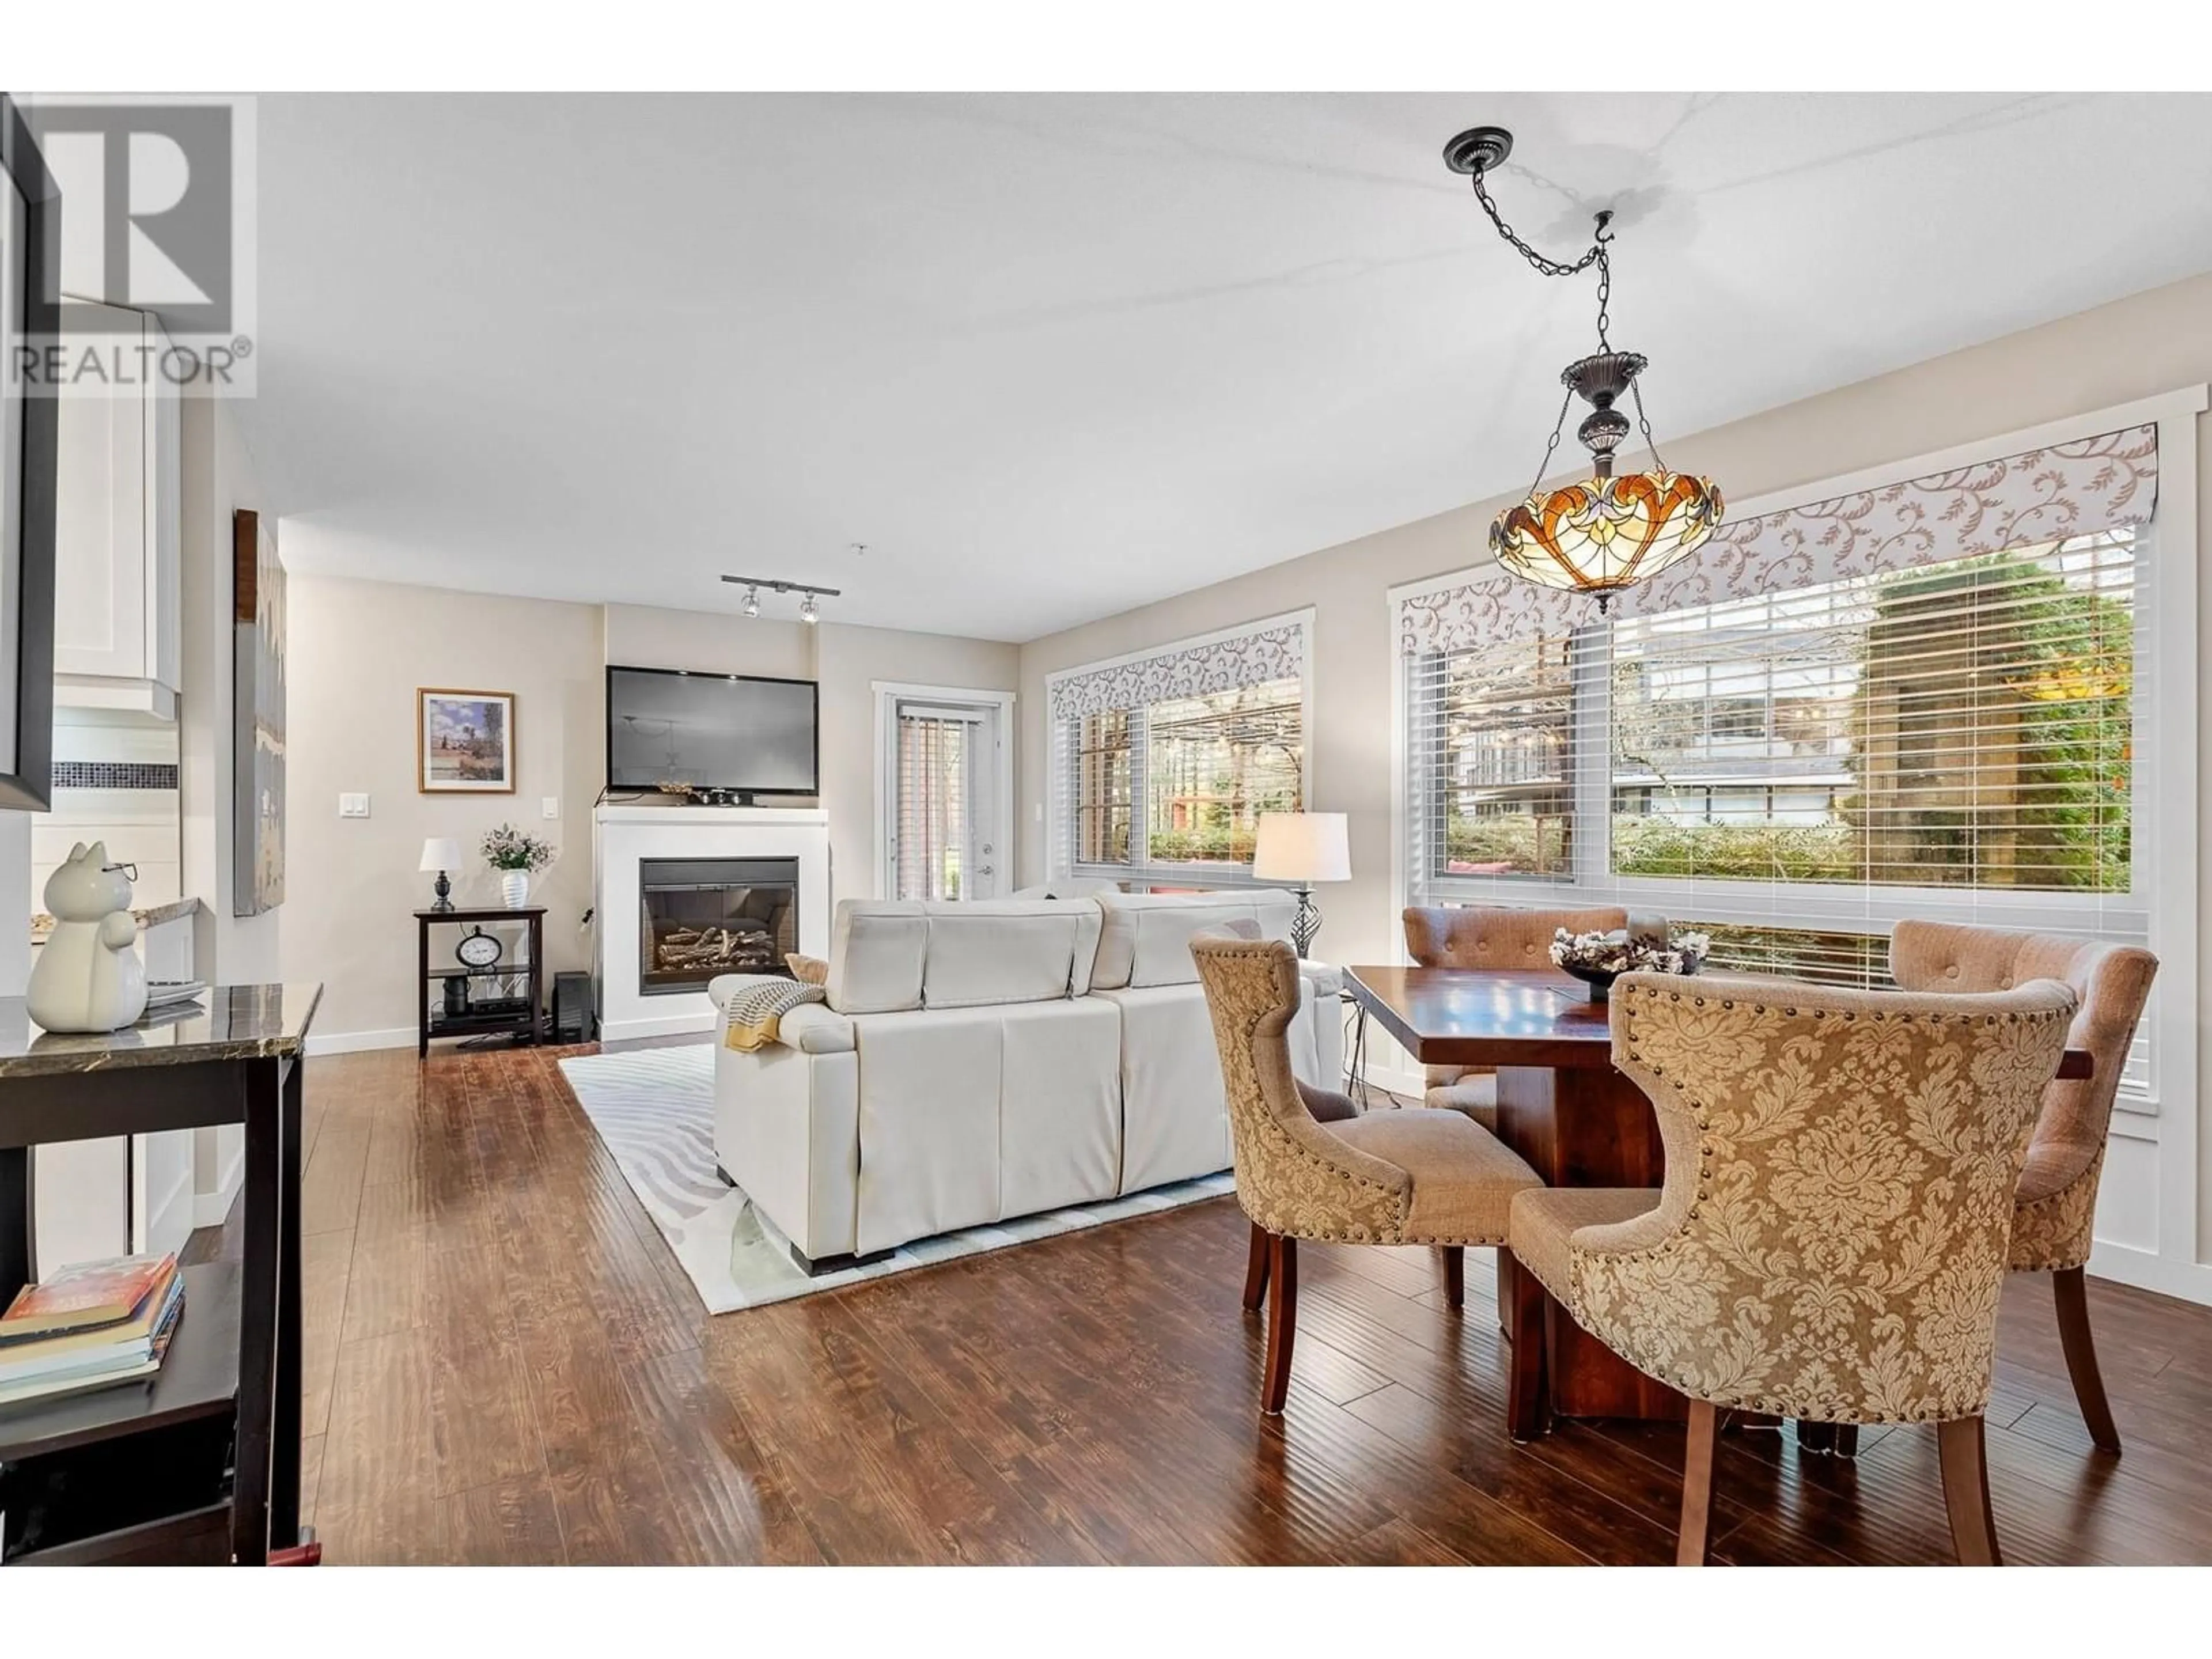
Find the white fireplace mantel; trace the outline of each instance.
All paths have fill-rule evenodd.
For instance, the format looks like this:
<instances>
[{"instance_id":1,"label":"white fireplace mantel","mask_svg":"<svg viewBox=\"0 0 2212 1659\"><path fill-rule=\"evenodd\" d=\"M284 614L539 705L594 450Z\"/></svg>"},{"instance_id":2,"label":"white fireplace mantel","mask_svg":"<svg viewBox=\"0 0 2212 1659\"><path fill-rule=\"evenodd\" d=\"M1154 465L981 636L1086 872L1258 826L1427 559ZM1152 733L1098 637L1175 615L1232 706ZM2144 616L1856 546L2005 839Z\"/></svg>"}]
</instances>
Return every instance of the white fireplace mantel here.
<instances>
[{"instance_id":1,"label":"white fireplace mantel","mask_svg":"<svg viewBox=\"0 0 2212 1659\"><path fill-rule=\"evenodd\" d=\"M703 991L647 995L641 990L635 921L641 903L640 861L649 859L775 858L794 860L798 866L798 948L804 954L827 957L830 932L828 813L823 809L603 805L594 811L594 979L603 1042L706 1030L714 1025L714 1007Z\"/></svg>"}]
</instances>

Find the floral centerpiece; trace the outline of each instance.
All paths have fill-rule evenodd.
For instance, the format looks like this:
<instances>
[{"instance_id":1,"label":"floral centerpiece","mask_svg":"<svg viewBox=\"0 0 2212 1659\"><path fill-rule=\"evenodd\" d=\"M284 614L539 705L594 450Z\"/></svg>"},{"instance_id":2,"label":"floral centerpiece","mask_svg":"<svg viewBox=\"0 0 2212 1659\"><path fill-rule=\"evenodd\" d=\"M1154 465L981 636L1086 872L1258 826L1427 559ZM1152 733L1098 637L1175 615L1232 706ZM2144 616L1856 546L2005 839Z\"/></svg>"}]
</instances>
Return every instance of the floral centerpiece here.
<instances>
[{"instance_id":1,"label":"floral centerpiece","mask_svg":"<svg viewBox=\"0 0 2212 1659\"><path fill-rule=\"evenodd\" d=\"M485 834L480 849L489 866L501 872L502 901L509 908L520 908L527 903L530 875L550 866L557 851L552 843L503 823Z\"/></svg>"},{"instance_id":2,"label":"floral centerpiece","mask_svg":"<svg viewBox=\"0 0 2212 1659\"><path fill-rule=\"evenodd\" d=\"M1607 1001L1612 983L1621 974L1636 970L1691 975L1698 971L1710 951L1709 936L1693 932L1649 934L1632 930L1595 931L1576 934L1563 927L1557 931L1549 951L1553 961L1559 968L1590 985L1592 1001Z\"/></svg>"}]
</instances>

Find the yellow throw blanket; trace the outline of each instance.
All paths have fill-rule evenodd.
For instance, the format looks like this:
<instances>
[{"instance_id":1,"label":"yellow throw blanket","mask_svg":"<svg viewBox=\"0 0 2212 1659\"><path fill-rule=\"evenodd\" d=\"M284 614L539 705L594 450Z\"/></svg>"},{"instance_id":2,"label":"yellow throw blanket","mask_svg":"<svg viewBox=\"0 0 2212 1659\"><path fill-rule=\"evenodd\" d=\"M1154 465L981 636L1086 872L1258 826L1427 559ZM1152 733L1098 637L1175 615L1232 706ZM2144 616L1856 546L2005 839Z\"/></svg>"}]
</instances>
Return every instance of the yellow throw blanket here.
<instances>
[{"instance_id":1,"label":"yellow throw blanket","mask_svg":"<svg viewBox=\"0 0 2212 1659\"><path fill-rule=\"evenodd\" d=\"M794 980L766 979L734 996L728 1006L726 1047L738 1052L753 1052L777 1040L781 1017L803 1004L824 1001L827 996L823 986L801 983Z\"/></svg>"}]
</instances>

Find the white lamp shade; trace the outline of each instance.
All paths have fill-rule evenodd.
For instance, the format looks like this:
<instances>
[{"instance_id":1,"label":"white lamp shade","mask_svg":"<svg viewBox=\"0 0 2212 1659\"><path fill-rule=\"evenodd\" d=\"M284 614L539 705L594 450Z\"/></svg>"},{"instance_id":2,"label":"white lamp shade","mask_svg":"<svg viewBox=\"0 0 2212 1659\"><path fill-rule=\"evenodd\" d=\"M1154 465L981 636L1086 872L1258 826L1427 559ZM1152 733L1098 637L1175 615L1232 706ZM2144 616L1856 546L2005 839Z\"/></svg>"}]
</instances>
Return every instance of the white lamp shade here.
<instances>
[{"instance_id":1,"label":"white lamp shade","mask_svg":"<svg viewBox=\"0 0 2212 1659\"><path fill-rule=\"evenodd\" d=\"M447 872L461 870L465 860L459 842L452 838L430 838L424 841L419 868L422 872Z\"/></svg>"},{"instance_id":2,"label":"white lamp shade","mask_svg":"<svg viewBox=\"0 0 2212 1659\"><path fill-rule=\"evenodd\" d=\"M1254 873L1258 879L1302 884L1350 880L1347 816L1340 812L1262 813L1257 826Z\"/></svg>"}]
</instances>

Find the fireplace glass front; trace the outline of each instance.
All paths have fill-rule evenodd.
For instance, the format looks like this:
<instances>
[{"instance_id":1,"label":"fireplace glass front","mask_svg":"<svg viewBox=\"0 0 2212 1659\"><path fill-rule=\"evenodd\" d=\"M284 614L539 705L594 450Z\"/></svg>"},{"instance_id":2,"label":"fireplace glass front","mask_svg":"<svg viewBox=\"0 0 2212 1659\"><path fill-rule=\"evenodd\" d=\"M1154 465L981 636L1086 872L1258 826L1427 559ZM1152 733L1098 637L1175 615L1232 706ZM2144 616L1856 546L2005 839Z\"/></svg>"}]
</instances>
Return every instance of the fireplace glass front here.
<instances>
[{"instance_id":1,"label":"fireplace glass front","mask_svg":"<svg viewBox=\"0 0 2212 1659\"><path fill-rule=\"evenodd\" d=\"M742 972L787 975L786 956L797 949L796 895L799 862L792 859L641 860L640 989L647 995L702 991L718 975Z\"/></svg>"}]
</instances>

